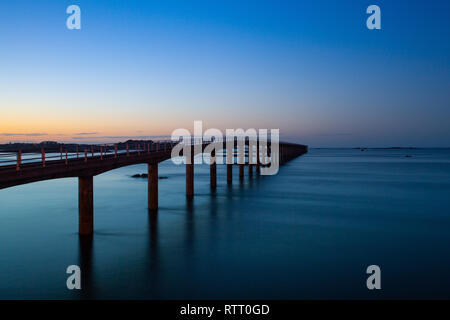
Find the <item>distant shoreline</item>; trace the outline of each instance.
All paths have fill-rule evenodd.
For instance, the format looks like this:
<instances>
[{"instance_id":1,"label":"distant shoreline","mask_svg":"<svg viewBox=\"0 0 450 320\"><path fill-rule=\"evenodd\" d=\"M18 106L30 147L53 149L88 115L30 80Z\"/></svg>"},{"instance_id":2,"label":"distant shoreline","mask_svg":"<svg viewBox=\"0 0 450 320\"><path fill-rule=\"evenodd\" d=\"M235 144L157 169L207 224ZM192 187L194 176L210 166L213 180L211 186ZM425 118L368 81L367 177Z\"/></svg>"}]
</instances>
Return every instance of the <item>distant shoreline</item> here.
<instances>
[{"instance_id":1,"label":"distant shoreline","mask_svg":"<svg viewBox=\"0 0 450 320\"><path fill-rule=\"evenodd\" d=\"M60 146L63 146L64 150L68 150L70 152L75 152L78 145L80 152L85 148L90 149L91 144L62 143L44 141L39 143L14 143L10 142L8 143L0 144L0 152L15 152L18 150L22 150L22 152L31 152L29 153L39 152L42 147L50 149L54 149L55 152L59 152ZM393 147L309 147L309 149L332 149L363 150L409 150L432 149L450 149L450 147L418 147L414 146L402 147L395 146ZM149 143L151 144L155 142L151 140L129 140L125 142L121 142L117 143L119 150L124 149L127 143L131 146L135 144L143 143L145 144ZM95 146L103 146L103 144L92 144Z\"/></svg>"}]
</instances>

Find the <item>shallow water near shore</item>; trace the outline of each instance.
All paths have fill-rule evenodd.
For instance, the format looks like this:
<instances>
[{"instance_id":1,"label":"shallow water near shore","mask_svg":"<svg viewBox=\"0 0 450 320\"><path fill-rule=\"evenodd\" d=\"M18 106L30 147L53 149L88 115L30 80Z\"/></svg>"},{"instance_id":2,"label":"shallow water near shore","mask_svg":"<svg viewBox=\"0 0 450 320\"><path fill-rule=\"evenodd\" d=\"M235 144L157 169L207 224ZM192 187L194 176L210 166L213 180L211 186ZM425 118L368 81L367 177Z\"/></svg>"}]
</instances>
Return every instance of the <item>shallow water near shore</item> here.
<instances>
[{"instance_id":1,"label":"shallow water near shore","mask_svg":"<svg viewBox=\"0 0 450 320\"><path fill-rule=\"evenodd\" d=\"M159 165L159 175L168 178L159 180L159 210L157 214L149 214L147 208L147 179L131 178L133 174L146 172L146 165L130 166L102 174L94 178L94 234L92 238L78 237L77 180L72 178L47 181L0 190L0 299L83 299L216 299L403 298L450 298L450 210L450 149L444 149L311 149L309 153L284 164L276 176L247 176L241 183L235 166L233 186L226 186L226 166L218 166L218 187L214 194L209 189L209 166L195 165L195 199L189 203L185 196L185 168L167 161ZM66 267L73 264L80 265L82 270L82 290L67 290L66 285ZM373 264L380 265L382 290L369 291L366 286L366 267Z\"/></svg>"}]
</instances>

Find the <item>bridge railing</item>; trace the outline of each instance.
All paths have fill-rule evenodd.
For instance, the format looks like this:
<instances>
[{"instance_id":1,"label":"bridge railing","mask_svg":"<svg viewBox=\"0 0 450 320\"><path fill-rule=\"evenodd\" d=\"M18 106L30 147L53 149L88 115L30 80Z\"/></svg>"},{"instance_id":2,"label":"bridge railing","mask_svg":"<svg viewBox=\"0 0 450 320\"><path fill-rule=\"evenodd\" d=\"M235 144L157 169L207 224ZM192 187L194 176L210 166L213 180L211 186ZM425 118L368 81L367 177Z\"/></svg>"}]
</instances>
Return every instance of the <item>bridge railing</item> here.
<instances>
[{"instance_id":1,"label":"bridge railing","mask_svg":"<svg viewBox=\"0 0 450 320\"><path fill-rule=\"evenodd\" d=\"M53 146L28 149L9 150L0 152L0 169L9 169L14 166L19 170L23 166L27 164L41 164L43 168L48 164L64 161L67 165L71 160L84 160L86 163L89 159L108 158L122 156L126 154L127 156L144 154L145 153L170 151L177 142L170 140L160 140L158 141L151 141L131 143L84 145L69 145L61 144L57 147Z\"/></svg>"},{"instance_id":2,"label":"bridge railing","mask_svg":"<svg viewBox=\"0 0 450 320\"><path fill-rule=\"evenodd\" d=\"M10 169L15 167L18 172L24 165L33 165L39 164L43 167L52 163L63 163L67 164L74 160L87 162L90 159L100 159L123 156L138 155L146 153L157 152L170 151L176 144L181 143L188 145L208 144L212 142L223 143L237 139L234 137L226 137L217 139L200 137L193 137L190 139L185 139L181 138L177 141L169 140L147 141L112 144L97 144L87 145L63 144L48 146L38 146L32 149L24 149L0 151L0 170L5 169ZM224 155L224 150L219 150L218 156ZM233 156L235 156L235 149L233 149ZM248 151L248 145L245 150Z\"/></svg>"}]
</instances>

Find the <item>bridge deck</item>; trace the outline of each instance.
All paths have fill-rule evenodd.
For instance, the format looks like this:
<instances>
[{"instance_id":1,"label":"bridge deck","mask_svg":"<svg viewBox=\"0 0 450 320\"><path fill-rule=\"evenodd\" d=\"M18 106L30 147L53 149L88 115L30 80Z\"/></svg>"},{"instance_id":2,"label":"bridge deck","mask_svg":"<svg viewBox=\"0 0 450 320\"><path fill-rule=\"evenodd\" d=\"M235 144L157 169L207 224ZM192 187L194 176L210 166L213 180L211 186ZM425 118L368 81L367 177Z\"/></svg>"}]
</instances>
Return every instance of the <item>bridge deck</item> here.
<instances>
[{"instance_id":1,"label":"bridge deck","mask_svg":"<svg viewBox=\"0 0 450 320\"><path fill-rule=\"evenodd\" d=\"M125 154L114 155L109 155L89 157L86 162L84 158L63 160L47 161L44 168L41 162L32 163L28 163L21 165L20 170L17 170L16 165L0 167L0 189L6 188L27 183L45 180L70 177L89 176L94 176L120 167L143 163L157 163L171 158L171 150L167 151L154 151L147 153L130 152L128 156Z\"/></svg>"},{"instance_id":2,"label":"bridge deck","mask_svg":"<svg viewBox=\"0 0 450 320\"><path fill-rule=\"evenodd\" d=\"M53 179L72 177L94 176L111 170L126 166L143 163L154 164L170 159L173 146L167 144L166 148L158 151L154 150L148 151L131 151L127 153L123 153L99 155L92 156L85 158L84 154L78 158L67 158L60 160L45 161L45 167L42 162L21 163L19 167L16 165L8 165L0 166L0 189L6 188L38 181ZM295 157L307 152L307 146L285 143L280 143L280 163L285 162ZM209 143L203 143L201 153ZM290 152L283 152L283 150L290 150ZM224 142L223 149L226 147Z\"/></svg>"}]
</instances>

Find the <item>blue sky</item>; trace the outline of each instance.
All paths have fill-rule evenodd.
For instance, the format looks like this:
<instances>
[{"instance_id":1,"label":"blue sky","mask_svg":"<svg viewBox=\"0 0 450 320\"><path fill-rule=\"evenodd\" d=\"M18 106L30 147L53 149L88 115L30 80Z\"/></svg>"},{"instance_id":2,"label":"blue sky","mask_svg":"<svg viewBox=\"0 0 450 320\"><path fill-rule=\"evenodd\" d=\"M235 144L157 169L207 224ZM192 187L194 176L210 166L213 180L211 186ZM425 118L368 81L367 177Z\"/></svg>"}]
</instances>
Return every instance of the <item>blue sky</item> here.
<instances>
[{"instance_id":1,"label":"blue sky","mask_svg":"<svg viewBox=\"0 0 450 320\"><path fill-rule=\"evenodd\" d=\"M227 128L279 128L282 138L315 146L433 146L450 147L450 62L450 1L136 1L1 0L0 5L0 141L48 139L61 140L100 140L104 137L126 137L168 134L176 128L192 128L193 120L203 120L204 127ZM72 4L80 5L82 30L66 29L66 7ZM381 8L381 30L367 30L365 9L373 3ZM76 133L94 133L81 137Z\"/></svg>"}]
</instances>

